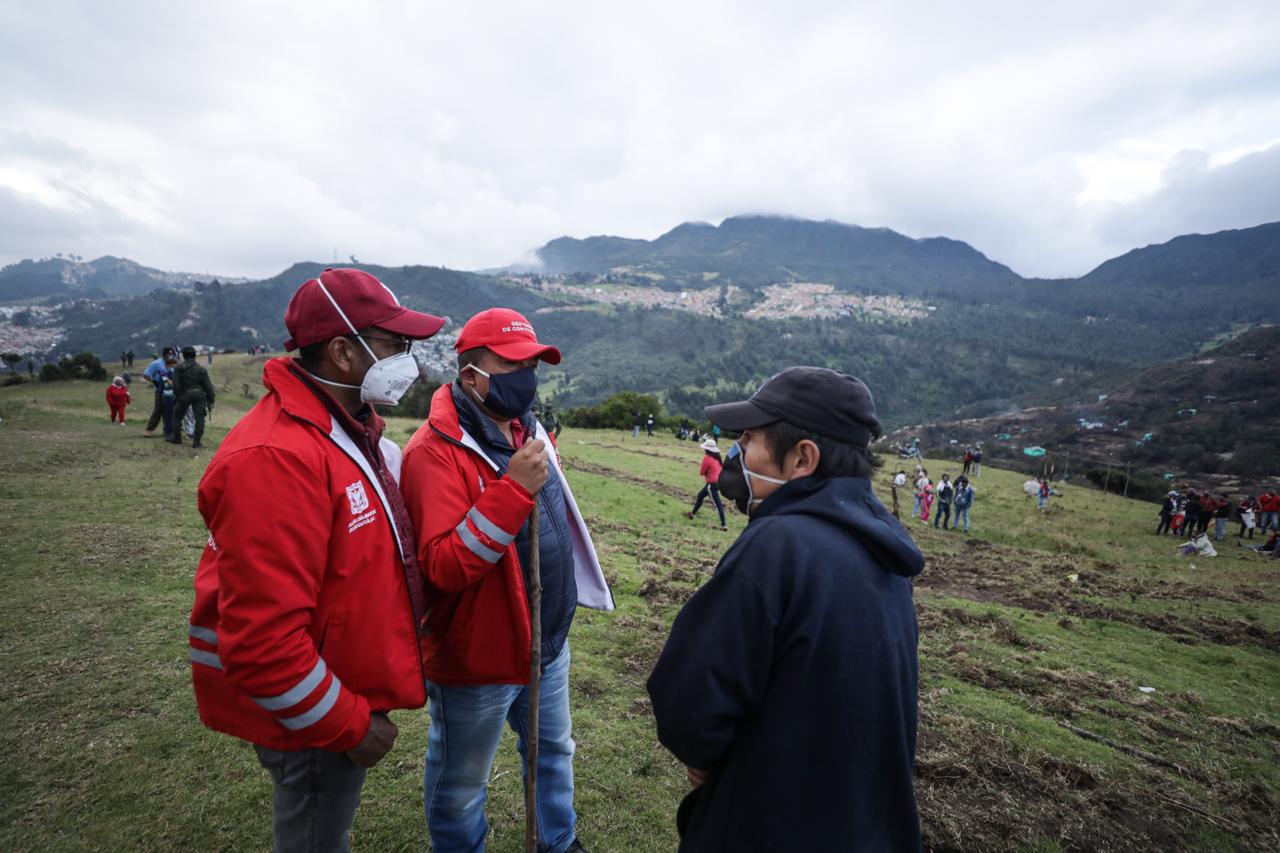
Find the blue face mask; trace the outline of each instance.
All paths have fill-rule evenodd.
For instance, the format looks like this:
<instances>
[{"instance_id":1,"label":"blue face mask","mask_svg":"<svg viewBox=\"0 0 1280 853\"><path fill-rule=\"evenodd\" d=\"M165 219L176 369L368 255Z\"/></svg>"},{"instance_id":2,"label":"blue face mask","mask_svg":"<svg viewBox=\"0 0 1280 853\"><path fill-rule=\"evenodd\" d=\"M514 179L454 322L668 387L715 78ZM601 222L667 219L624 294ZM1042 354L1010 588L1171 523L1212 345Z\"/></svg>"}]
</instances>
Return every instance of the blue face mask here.
<instances>
[{"instance_id":1,"label":"blue face mask","mask_svg":"<svg viewBox=\"0 0 1280 853\"><path fill-rule=\"evenodd\" d=\"M537 394L538 384L536 369L531 367L508 373L490 374L471 364L470 369L489 379L489 391L481 402L490 411L505 418L517 418L529 411Z\"/></svg>"}]
</instances>

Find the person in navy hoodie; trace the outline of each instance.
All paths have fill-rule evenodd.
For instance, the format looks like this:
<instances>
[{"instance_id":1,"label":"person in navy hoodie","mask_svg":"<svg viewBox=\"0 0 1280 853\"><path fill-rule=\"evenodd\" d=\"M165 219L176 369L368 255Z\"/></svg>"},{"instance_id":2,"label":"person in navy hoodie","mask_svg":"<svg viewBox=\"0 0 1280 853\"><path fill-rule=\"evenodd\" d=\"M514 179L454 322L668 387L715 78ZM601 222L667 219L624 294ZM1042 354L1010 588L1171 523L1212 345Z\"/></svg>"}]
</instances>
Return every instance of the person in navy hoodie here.
<instances>
[{"instance_id":1,"label":"person in navy hoodie","mask_svg":"<svg viewBox=\"0 0 1280 853\"><path fill-rule=\"evenodd\" d=\"M740 453L729 456L718 485L750 517L746 529L723 557L714 574L681 610L648 683L659 739L686 767L693 789L679 807L680 850L919 850L921 843L912 777L917 725L917 625L910 580L923 568L923 557L903 527L872 494L869 477L880 463L868 446L881 431L871 393L859 379L826 368L792 367L771 378L747 401L706 407L712 422L740 434Z\"/></svg>"}]
</instances>

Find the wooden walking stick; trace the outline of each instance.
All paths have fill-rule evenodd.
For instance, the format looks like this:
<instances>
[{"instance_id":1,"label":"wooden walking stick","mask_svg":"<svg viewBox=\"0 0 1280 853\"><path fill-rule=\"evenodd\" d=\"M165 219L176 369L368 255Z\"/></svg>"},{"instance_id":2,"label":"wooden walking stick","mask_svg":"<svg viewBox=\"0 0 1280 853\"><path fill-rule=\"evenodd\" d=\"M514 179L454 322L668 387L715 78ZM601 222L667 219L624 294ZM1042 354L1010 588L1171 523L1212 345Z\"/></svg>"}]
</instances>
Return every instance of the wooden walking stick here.
<instances>
[{"instance_id":1,"label":"wooden walking stick","mask_svg":"<svg viewBox=\"0 0 1280 853\"><path fill-rule=\"evenodd\" d=\"M526 737L525 836L525 850L529 853L537 853L538 832L536 806L537 763L539 740L539 707L541 672L541 618L540 609L542 593L540 571L539 536L540 504L539 494L535 493L533 510L529 523L529 575L528 579L531 633L530 648L529 707Z\"/></svg>"}]
</instances>

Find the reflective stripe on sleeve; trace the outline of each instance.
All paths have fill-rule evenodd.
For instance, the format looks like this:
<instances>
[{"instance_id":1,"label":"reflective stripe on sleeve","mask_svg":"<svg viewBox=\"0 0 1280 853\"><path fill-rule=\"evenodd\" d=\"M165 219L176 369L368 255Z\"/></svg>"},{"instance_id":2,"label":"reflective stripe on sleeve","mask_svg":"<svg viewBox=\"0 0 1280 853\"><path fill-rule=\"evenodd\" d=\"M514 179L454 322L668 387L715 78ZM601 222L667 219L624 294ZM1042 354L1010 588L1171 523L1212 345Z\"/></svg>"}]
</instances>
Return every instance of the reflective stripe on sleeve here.
<instances>
[{"instance_id":1,"label":"reflective stripe on sleeve","mask_svg":"<svg viewBox=\"0 0 1280 853\"><path fill-rule=\"evenodd\" d=\"M190 661L221 670L223 667L219 657L214 653L194 648L190 648Z\"/></svg>"},{"instance_id":2,"label":"reflective stripe on sleeve","mask_svg":"<svg viewBox=\"0 0 1280 853\"><path fill-rule=\"evenodd\" d=\"M318 658L316 663L308 674L292 688L282 694L271 697L251 697L256 704L268 711L277 711L289 708L297 704L307 697L322 681L327 671L327 666L322 658Z\"/></svg>"},{"instance_id":3,"label":"reflective stripe on sleeve","mask_svg":"<svg viewBox=\"0 0 1280 853\"><path fill-rule=\"evenodd\" d=\"M217 633L212 629L191 624L189 624L189 636L195 638L212 645L218 645L218 640Z\"/></svg>"},{"instance_id":4,"label":"reflective stripe on sleeve","mask_svg":"<svg viewBox=\"0 0 1280 853\"><path fill-rule=\"evenodd\" d=\"M315 724L329 712L337 702L341 688L341 684L336 675L332 679L330 686L318 703L310 709L302 714L293 717L277 718L281 725L291 730L299 730Z\"/></svg>"},{"instance_id":5,"label":"reflective stripe on sleeve","mask_svg":"<svg viewBox=\"0 0 1280 853\"><path fill-rule=\"evenodd\" d=\"M516 538L515 534L508 533L488 519L474 507L466 515L479 531L492 540L504 546L510 545Z\"/></svg>"},{"instance_id":6,"label":"reflective stripe on sleeve","mask_svg":"<svg viewBox=\"0 0 1280 853\"><path fill-rule=\"evenodd\" d=\"M496 551L485 546L471 530L464 519L455 530L469 550L489 563L495 563L502 557L502 552Z\"/></svg>"}]
</instances>

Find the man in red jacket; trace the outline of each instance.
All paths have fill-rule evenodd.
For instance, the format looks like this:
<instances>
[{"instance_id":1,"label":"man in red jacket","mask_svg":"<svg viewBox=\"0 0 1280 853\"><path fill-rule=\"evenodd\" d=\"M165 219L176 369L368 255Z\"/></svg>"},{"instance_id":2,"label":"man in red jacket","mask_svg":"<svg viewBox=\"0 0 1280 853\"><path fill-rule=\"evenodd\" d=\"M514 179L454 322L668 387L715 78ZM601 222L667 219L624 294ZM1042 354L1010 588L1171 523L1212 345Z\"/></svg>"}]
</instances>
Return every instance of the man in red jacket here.
<instances>
[{"instance_id":1,"label":"man in red jacket","mask_svg":"<svg viewBox=\"0 0 1280 853\"><path fill-rule=\"evenodd\" d=\"M413 532L398 487L400 449L382 436L383 422L371 404L394 404L418 375L409 342L434 335L444 320L404 308L375 277L354 269L335 269L306 281L293 296L284 318L299 359L278 358L264 365L265 395L225 437L199 486L199 508L210 535L194 579L196 596L189 627L193 681L200 718L209 727L251 742L274 782L272 830L275 850L344 850L366 771L390 750L398 731L386 714L392 709L421 707L426 702L419 639L424 606Z\"/></svg>"},{"instance_id":2,"label":"man in red jacket","mask_svg":"<svg viewBox=\"0 0 1280 853\"><path fill-rule=\"evenodd\" d=\"M424 775L424 808L435 853L483 850L487 831L484 809L487 779L504 726L510 723L523 756L528 733L531 624L525 580L529 567L528 521L538 495L543 675L539 700L537 818L541 849L553 853L582 849L576 835L568 681L570 654L567 638L576 605L612 610L613 604L588 532L547 433L532 415L539 361L560 363L560 351L540 343L527 319L511 309L494 308L470 318L457 338L459 377L433 395L429 417L405 448L403 485L426 578L428 611L424 641L430 723Z\"/></svg>"},{"instance_id":3,"label":"man in red jacket","mask_svg":"<svg viewBox=\"0 0 1280 853\"><path fill-rule=\"evenodd\" d=\"M1274 489L1268 488L1258 499L1260 514L1259 530L1264 534L1269 530L1280 530L1280 497Z\"/></svg>"}]
</instances>

